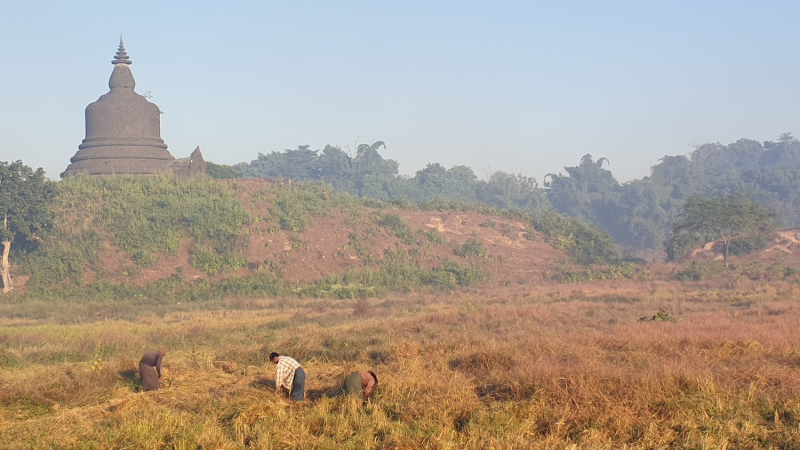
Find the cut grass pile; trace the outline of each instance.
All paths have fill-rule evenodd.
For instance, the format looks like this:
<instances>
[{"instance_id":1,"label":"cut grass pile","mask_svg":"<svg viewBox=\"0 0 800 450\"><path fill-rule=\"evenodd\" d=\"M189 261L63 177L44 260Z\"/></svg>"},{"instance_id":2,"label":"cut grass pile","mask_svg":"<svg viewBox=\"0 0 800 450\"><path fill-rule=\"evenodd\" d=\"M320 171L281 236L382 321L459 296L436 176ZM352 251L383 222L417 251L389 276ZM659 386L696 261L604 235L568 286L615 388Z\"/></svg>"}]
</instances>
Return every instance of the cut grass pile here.
<instances>
[{"instance_id":1,"label":"cut grass pile","mask_svg":"<svg viewBox=\"0 0 800 450\"><path fill-rule=\"evenodd\" d=\"M800 318L800 293L689 293L543 295L515 290L480 293L414 294L378 299L228 299L218 310L142 312L136 320L102 320L80 324L57 324L50 319L0 318L0 447L12 448L414 448L593 448L770 448L790 448L800 441L800 339L795 330ZM275 367L266 360L270 350L296 357L306 368L308 401L298 406L272 394ZM167 347L164 369L171 386L156 392L138 393L136 374L140 355L159 346ZM369 406L335 395L344 376L354 370L375 370L381 381ZM680 322L638 322L658 308L684 320Z\"/></svg>"}]
</instances>

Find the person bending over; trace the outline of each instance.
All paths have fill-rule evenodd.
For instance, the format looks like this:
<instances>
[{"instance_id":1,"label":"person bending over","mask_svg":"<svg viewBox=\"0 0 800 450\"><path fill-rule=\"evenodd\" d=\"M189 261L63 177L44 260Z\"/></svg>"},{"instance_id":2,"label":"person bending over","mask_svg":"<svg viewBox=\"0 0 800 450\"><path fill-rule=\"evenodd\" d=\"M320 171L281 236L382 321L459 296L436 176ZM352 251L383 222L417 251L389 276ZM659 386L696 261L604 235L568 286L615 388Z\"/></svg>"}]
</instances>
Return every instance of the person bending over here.
<instances>
[{"instance_id":1,"label":"person bending over","mask_svg":"<svg viewBox=\"0 0 800 450\"><path fill-rule=\"evenodd\" d=\"M365 401L378 383L377 375L372 371L357 371L350 374L344 379L343 386L343 390L349 395L357 395L362 394Z\"/></svg>"},{"instance_id":2,"label":"person bending over","mask_svg":"<svg viewBox=\"0 0 800 450\"><path fill-rule=\"evenodd\" d=\"M160 382L162 378L161 366L163 358L166 354L166 350L162 348L157 351L148 351L141 359L139 365L140 370L141 386L144 391L156 390L161 387Z\"/></svg>"},{"instance_id":3,"label":"person bending over","mask_svg":"<svg viewBox=\"0 0 800 450\"><path fill-rule=\"evenodd\" d=\"M286 388L290 393L292 400L297 401L303 401L305 388L305 372L299 363L291 357L282 356L275 352L270 354L270 361L277 365L276 370L276 379L275 383L276 387L275 393L279 394L282 388Z\"/></svg>"}]
</instances>

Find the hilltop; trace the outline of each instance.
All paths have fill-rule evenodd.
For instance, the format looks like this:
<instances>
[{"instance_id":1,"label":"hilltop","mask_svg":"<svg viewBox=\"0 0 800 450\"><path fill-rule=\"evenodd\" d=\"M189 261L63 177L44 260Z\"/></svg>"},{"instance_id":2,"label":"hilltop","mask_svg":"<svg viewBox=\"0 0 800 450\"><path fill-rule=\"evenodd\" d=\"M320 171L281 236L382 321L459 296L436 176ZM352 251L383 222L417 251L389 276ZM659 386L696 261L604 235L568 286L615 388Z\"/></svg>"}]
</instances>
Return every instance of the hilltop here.
<instances>
[{"instance_id":1,"label":"hilltop","mask_svg":"<svg viewBox=\"0 0 800 450\"><path fill-rule=\"evenodd\" d=\"M797 230L781 230L767 246L747 241L727 269L717 262L721 243L709 243L669 264L621 257L608 234L596 227L551 212L535 213L441 199L421 204L356 197L319 182L289 182L254 179L215 180L210 178L184 179L172 177L133 178L125 176L101 178L74 177L58 183L52 205L54 224L33 251L15 256L16 297L39 301L120 301L115 305L135 315L135 304L160 305L177 302L217 302L225 298L306 297L361 298L397 293L475 288L535 288L540 292L565 292L567 284L581 283L579 290L601 291L654 289L660 286L681 291L696 289L689 281L722 286L747 280L795 283L798 276L796 248Z\"/></svg>"},{"instance_id":2,"label":"hilltop","mask_svg":"<svg viewBox=\"0 0 800 450\"><path fill-rule=\"evenodd\" d=\"M103 279L110 282L142 285L176 274L189 281L203 280L220 281L233 277L244 277L267 271L278 273L284 281L309 283L364 267L375 267L400 253L427 269L433 269L449 259L467 262L502 280L540 279L545 267L567 257L567 252L554 249L542 233L529 229L525 222L474 212L450 212L410 210L376 202L372 208L353 199L350 205L343 205L341 200L331 198L336 194L319 184L281 185L269 180L222 180L217 182L239 202L250 219L242 224L240 248L235 253L241 261L228 268L197 261L198 245L190 236L182 239L176 253L157 252L154 262L132 271L131 255L114 243L114 237L109 233L102 234L102 247L98 249L99 266L88 262L81 272L87 282ZM307 209L295 217L285 218L284 206L293 199ZM87 211L81 211L88 228L98 219ZM289 221L308 221L301 225Z\"/></svg>"},{"instance_id":3,"label":"hilltop","mask_svg":"<svg viewBox=\"0 0 800 450\"><path fill-rule=\"evenodd\" d=\"M219 295L285 295L351 297L370 297L386 291L408 292L423 289L449 289L489 281L505 285L540 283L557 264L566 267L588 263L617 263L620 257L607 234L596 228L550 213L534 216L527 212L442 200L419 206L354 197L319 182L294 183L263 180L182 179L169 176L144 178L122 177L98 178L74 177L58 183L52 204L53 226L41 239L37 249L17 258L16 279L21 291L35 296L134 297L188 296L193 299Z\"/></svg>"}]
</instances>

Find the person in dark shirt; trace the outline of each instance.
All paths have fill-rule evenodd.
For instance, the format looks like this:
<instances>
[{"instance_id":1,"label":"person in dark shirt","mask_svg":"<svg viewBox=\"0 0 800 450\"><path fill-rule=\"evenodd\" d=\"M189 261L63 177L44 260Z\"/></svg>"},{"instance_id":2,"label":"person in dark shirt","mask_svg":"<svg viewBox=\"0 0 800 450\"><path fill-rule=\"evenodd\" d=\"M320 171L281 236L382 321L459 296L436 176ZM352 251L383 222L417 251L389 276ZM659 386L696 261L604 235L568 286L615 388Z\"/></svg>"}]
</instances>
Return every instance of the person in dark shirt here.
<instances>
[{"instance_id":1,"label":"person in dark shirt","mask_svg":"<svg viewBox=\"0 0 800 450\"><path fill-rule=\"evenodd\" d=\"M161 388L160 381L162 377L161 367L163 358L166 354L166 350L162 348L157 351L149 351L142 357L139 364L142 390L146 391L155 390Z\"/></svg>"},{"instance_id":2,"label":"person in dark shirt","mask_svg":"<svg viewBox=\"0 0 800 450\"><path fill-rule=\"evenodd\" d=\"M346 377L343 383L343 390L349 395L356 395L363 394L363 399L366 401L368 397L378 383L376 374L372 371L356 371Z\"/></svg>"}]
</instances>

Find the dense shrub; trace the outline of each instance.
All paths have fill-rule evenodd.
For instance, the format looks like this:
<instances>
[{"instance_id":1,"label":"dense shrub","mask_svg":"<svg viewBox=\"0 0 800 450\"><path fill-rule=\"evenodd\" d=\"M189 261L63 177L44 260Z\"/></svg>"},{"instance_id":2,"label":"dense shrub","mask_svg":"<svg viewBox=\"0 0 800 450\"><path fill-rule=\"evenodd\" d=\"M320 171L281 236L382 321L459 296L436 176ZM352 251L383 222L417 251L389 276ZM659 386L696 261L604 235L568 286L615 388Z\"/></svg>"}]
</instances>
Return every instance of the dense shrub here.
<instances>
[{"instance_id":1,"label":"dense shrub","mask_svg":"<svg viewBox=\"0 0 800 450\"><path fill-rule=\"evenodd\" d=\"M32 282L44 285L69 279L77 281L84 261L100 275L107 269L101 266L97 252L103 245L102 234L109 237L110 243L127 253L133 263L144 267L157 261L159 254L176 254L184 241L189 240L198 252L215 255L225 261L230 261L241 247L244 228L250 219L247 213L227 186L205 177L185 179L167 175L152 177L113 176L100 178L79 176L68 178L56 184L56 194L53 200L53 209L58 218L50 232L45 235L38 251L20 262L21 271L32 275Z\"/></svg>"},{"instance_id":2,"label":"dense shrub","mask_svg":"<svg viewBox=\"0 0 800 450\"><path fill-rule=\"evenodd\" d=\"M765 235L757 235L753 236L747 236L739 238L731 242L729 252L732 255L738 255L749 254L765 248L769 245L771 236Z\"/></svg>"},{"instance_id":3,"label":"dense shrub","mask_svg":"<svg viewBox=\"0 0 800 450\"><path fill-rule=\"evenodd\" d=\"M482 258L486 258L488 255L486 250L483 246L482 242L478 241L472 237L460 247L455 250L456 254L465 258L468 258L472 256L476 256Z\"/></svg>"},{"instance_id":4,"label":"dense shrub","mask_svg":"<svg viewBox=\"0 0 800 450\"><path fill-rule=\"evenodd\" d=\"M192 267L200 269L207 273L210 276L233 271L240 268L247 266L247 259L230 255L220 256L213 252L205 251L198 251L191 256L191 263Z\"/></svg>"},{"instance_id":5,"label":"dense shrub","mask_svg":"<svg viewBox=\"0 0 800 450\"><path fill-rule=\"evenodd\" d=\"M544 234L552 246L557 249L569 252L577 262L582 264L609 263L618 262L620 258L619 253L609 234L605 231L596 226L587 224L576 219L565 217L551 210L534 215L531 221L534 229Z\"/></svg>"},{"instance_id":6,"label":"dense shrub","mask_svg":"<svg viewBox=\"0 0 800 450\"><path fill-rule=\"evenodd\" d=\"M394 213L389 213L378 217L377 223L379 226L387 228L393 235L401 239L402 242L408 245L414 244L416 239L417 232L411 228L412 227L398 215Z\"/></svg>"}]
</instances>

